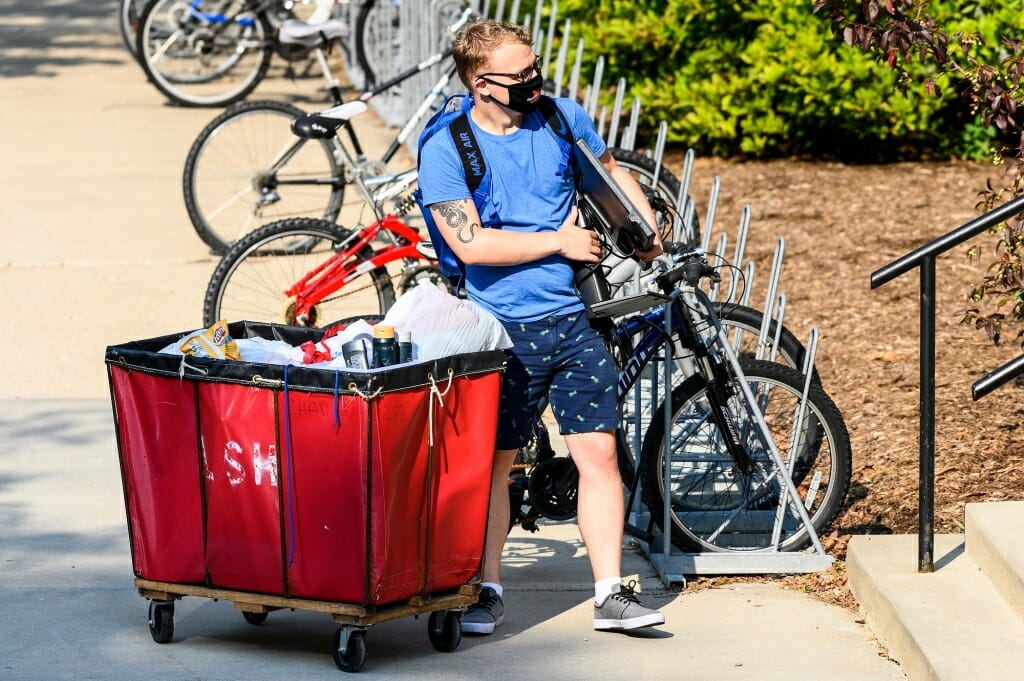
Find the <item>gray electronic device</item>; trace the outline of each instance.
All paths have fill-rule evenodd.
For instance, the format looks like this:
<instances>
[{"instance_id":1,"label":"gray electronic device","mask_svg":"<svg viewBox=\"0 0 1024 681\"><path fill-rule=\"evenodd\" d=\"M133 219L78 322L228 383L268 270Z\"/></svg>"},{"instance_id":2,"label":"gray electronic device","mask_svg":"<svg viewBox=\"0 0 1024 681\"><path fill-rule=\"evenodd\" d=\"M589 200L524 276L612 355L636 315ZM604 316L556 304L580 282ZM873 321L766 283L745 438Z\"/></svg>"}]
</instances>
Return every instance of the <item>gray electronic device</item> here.
<instances>
[{"instance_id":1,"label":"gray electronic device","mask_svg":"<svg viewBox=\"0 0 1024 681\"><path fill-rule=\"evenodd\" d=\"M574 152L580 176L579 183L580 201L585 222L603 232L620 251L630 255L633 251L645 251L650 249L654 243L655 233L636 207L610 175L597 156L585 141L581 139L576 141ZM595 217L598 224L591 225ZM591 212L597 215L587 215Z\"/></svg>"}]
</instances>

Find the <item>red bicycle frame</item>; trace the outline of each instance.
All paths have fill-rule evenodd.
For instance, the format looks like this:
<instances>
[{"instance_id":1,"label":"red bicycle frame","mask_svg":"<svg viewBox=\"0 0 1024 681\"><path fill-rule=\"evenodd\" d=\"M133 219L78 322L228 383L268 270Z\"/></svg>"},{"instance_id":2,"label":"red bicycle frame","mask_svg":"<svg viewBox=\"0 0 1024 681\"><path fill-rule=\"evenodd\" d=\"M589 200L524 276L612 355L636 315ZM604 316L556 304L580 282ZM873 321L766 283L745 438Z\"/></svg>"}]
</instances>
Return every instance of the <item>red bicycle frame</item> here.
<instances>
[{"instance_id":1,"label":"red bicycle frame","mask_svg":"<svg viewBox=\"0 0 1024 681\"><path fill-rule=\"evenodd\" d=\"M354 241L346 240L344 250L338 250L321 264L309 272L283 293L294 300L295 317L300 320L308 319L311 311L316 305L341 289L350 282L364 274L397 260L426 259L417 249L417 244L425 240L420 233L402 221L394 214L390 214L358 231ZM393 235L394 243L374 250L373 256L368 259L361 259L356 255L377 238L382 229Z\"/></svg>"}]
</instances>

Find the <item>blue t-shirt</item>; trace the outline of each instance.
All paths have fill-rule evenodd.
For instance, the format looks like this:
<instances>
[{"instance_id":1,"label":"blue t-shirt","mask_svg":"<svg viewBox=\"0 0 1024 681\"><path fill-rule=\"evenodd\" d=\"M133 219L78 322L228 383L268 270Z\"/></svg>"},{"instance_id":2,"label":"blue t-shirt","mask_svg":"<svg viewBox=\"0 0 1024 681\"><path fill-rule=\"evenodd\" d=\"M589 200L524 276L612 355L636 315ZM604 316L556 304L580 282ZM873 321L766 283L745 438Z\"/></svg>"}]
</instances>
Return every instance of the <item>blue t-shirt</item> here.
<instances>
[{"instance_id":1,"label":"blue t-shirt","mask_svg":"<svg viewBox=\"0 0 1024 681\"><path fill-rule=\"evenodd\" d=\"M524 117L521 128L507 135L497 135L484 131L470 119L473 131L491 176L492 200L502 229L526 232L558 231L575 201L576 193L571 173L558 174L565 155L542 113L536 110ZM465 285L470 298L504 321L533 321L553 315L569 314L584 309L574 287L572 262L556 254L532 262L515 265L467 265ZM446 131L432 136L422 148L418 180L425 205L472 198L467 187L463 167L451 136ZM599 157L607 149L585 111L571 99L557 98L557 105L572 128L574 139L584 139Z\"/></svg>"}]
</instances>

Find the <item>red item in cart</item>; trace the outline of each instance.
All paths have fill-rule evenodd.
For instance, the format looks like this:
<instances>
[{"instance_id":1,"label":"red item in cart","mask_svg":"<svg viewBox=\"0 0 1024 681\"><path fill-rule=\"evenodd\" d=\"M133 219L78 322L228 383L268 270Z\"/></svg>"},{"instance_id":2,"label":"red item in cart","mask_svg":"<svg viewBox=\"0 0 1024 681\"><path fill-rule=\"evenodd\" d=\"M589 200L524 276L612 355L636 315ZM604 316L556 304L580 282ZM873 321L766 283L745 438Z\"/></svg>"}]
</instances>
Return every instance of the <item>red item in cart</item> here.
<instances>
[{"instance_id":1,"label":"red item in cart","mask_svg":"<svg viewBox=\"0 0 1024 681\"><path fill-rule=\"evenodd\" d=\"M482 555L503 353L498 351L465 354L369 372L350 372L168 355L156 352L176 340L174 335L106 348L135 574L143 579L366 605L378 605L458 588L477 575ZM229 325L232 336L282 339L294 345L321 339L317 330L240 322Z\"/></svg>"}]
</instances>

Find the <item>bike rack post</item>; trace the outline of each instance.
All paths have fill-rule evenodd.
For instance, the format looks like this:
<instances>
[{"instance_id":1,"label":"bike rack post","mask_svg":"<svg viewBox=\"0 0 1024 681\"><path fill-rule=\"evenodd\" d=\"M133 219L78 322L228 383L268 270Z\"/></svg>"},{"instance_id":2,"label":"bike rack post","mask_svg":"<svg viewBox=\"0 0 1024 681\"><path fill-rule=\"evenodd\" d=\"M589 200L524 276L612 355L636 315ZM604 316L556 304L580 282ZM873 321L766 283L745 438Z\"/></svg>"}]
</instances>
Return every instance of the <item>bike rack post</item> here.
<instances>
[{"instance_id":1,"label":"bike rack post","mask_svg":"<svg viewBox=\"0 0 1024 681\"><path fill-rule=\"evenodd\" d=\"M577 48L573 67L570 74L570 80L567 95L576 101L579 101L579 84L582 66L582 59L584 46L584 42L581 37L577 42Z\"/></svg>"},{"instance_id":2,"label":"bike rack post","mask_svg":"<svg viewBox=\"0 0 1024 681\"><path fill-rule=\"evenodd\" d=\"M659 129L655 145L654 158L655 166L653 176L653 187L657 188L663 161L665 143L667 135L668 127L667 122L663 120L659 125Z\"/></svg>"},{"instance_id":3,"label":"bike rack post","mask_svg":"<svg viewBox=\"0 0 1024 681\"><path fill-rule=\"evenodd\" d=\"M691 241L694 235L691 228L693 212L686 212L693 202L689 195L689 188L694 160L694 153L692 148L688 148L684 156L684 160L681 174L679 191L676 197L677 214L674 220L672 236L674 241L680 241L681 236L685 236L687 241ZM680 206L683 210L678 210Z\"/></svg>"},{"instance_id":4,"label":"bike rack post","mask_svg":"<svg viewBox=\"0 0 1024 681\"><path fill-rule=\"evenodd\" d=\"M689 187L691 180L695 154L692 148L688 148L684 155L684 159L682 171L680 177L680 187L679 194L676 198L676 204L679 205L683 204L685 198L689 198Z\"/></svg>"},{"instance_id":5,"label":"bike rack post","mask_svg":"<svg viewBox=\"0 0 1024 681\"><path fill-rule=\"evenodd\" d=\"M663 400L663 431L665 435L662 445L663 449L663 488L670 499L671 481L672 414L671 403L672 387L673 340L667 335L664 346L664 372L665 394ZM664 503L662 525L665 530L662 534L661 553L650 552L649 558L666 587L678 583L685 589L686 579L682 570L677 571L672 560L673 554L673 547L671 543L672 511L672 503ZM664 303L666 328L671 328L672 316L672 305L678 295L678 290Z\"/></svg>"},{"instance_id":6,"label":"bike rack post","mask_svg":"<svg viewBox=\"0 0 1024 681\"><path fill-rule=\"evenodd\" d=\"M720 186L720 176L715 176L712 182L702 242L702 247L705 252L709 250L714 223L716 209Z\"/></svg>"},{"instance_id":7,"label":"bike rack post","mask_svg":"<svg viewBox=\"0 0 1024 681\"><path fill-rule=\"evenodd\" d=\"M759 339L758 356L763 356L763 345L767 342L766 338L770 328L770 324L773 316L773 308L781 272L782 261L785 249L785 242L783 237L778 238L769 279L768 291L766 297L765 309L763 313L761 334ZM781 318L778 322L781 328L782 322Z\"/></svg>"},{"instance_id":8,"label":"bike rack post","mask_svg":"<svg viewBox=\"0 0 1024 681\"><path fill-rule=\"evenodd\" d=\"M603 54L596 59L593 79L589 87L590 94L587 100L587 104L584 108L592 119L595 117L603 74L605 60Z\"/></svg>"},{"instance_id":9,"label":"bike rack post","mask_svg":"<svg viewBox=\"0 0 1024 681\"><path fill-rule=\"evenodd\" d=\"M714 256L718 262L725 262L725 253L727 246L728 237L727 233L723 232L719 236ZM717 297L719 286L719 282L713 282L710 287L709 296L714 301Z\"/></svg>"},{"instance_id":10,"label":"bike rack post","mask_svg":"<svg viewBox=\"0 0 1024 681\"><path fill-rule=\"evenodd\" d=\"M609 132L606 140L608 146L615 147L618 134L619 122L622 115L622 110L626 87L626 82L625 78L620 78L618 84L612 111Z\"/></svg>"},{"instance_id":11,"label":"bike rack post","mask_svg":"<svg viewBox=\"0 0 1024 681\"><path fill-rule=\"evenodd\" d=\"M786 477L791 481L795 466L800 439L807 413L807 405L812 379L811 371L805 371L801 399L796 409L793 430L790 441L790 455L786 468ZM772 536L772 544L778 548L781 541L781 530L784 519L784 506L788 502L789 486L785 486L782 491ZM808 355L812 357L809 363L805 360L805 365L813 366L813 356L816 351L818 339L818 330L816 326L811 329L808 342ZM813 527L808 526L809 532L814 535ZM799 504L799 498L793 500Z\"/></svg>"},{"instance_id":12,"label":"bike rack post","mask_svg":"<svg viewBox=\"0 0 1024 681\"><path fill-rule=\"evenodd\" d=\"M534 44L539 45L542 41L542 37L540 33L541 29L540 28L544 4L543 0L536 4L534 17L532 23L534 34Z\"/></svg>"},{"instance_id":13,"label":"bike rack post","mask_svg":"<svg viewBox=\"0 0 1024 681\"><path fill-rule=\"evenodd\" d=\"M786 298L785 294L779 294L777 301L777 305L778 313L775 317L776 325L776 332L772 339L771 353L767 359L771 361L775 361L778 353L781 341L781 336L785 314L786 306ZM805 365L807 359L805 355Z\"/></svg>"},{"instance_id":14,"label":"bike rack post","mask_svg":"<svg viewBox=\"0 0 1024 681\"><path fill-rule=\"evenodd\" d=\"M555 34L555 28L557 23L558 5L558 0L553 0L552 2L550 14L548 18L548 22L546 42L544 51L543 62L543 69L546 70L551 58L551 52ZM538 8L542 3L538 3Z\"/></svg>"},{"instance_id":15,"label":"bike rack post","mask_svg":"<svg viewBox=\"0 0 1024 681\"><path fill-rule=\"evenodd\" d=\"M678 242L684 238L688 241L693 238L692 222L696 211L695 204L691 197L687 196L682 204L684 206L681 218L677 218L674 222L673 229L673 240Z\"/></svg>"},{"instance_id":16,"label":"bike rack post","mask_svg":"<svg viewBox=\"0 0 1024 681\"><path fill-rule=\"evenodd\" d=\"M752 293L755 271L755 263L752 261L747 263L746 267L744 269L744 279L745 285L739 301L741 305L748 306L749 308L750 301L750 297Z\"/></svg>"},{"instance_id":17,"label":"bike rack post","mask_svg":"<svg viewBox=\"0 0 1024 681\"><path fill-rule=\"evenodd\" d=\"M566 18L562 34L562 40L559 48L555 66L554 85L554 97L560 97L562 88L561 84L564 77L566 64L568 56L568 48L570 40L571 24L571 20Z\"/></svg>"},{"instance_id":18,"label":"bike rack post","mask_svg":"<svg viewBox=\"0 0 1024 681\"><path fill-rule=\"evenodd\" d=\"M749 204L745 204L742 209L735 250L732 262L738 267L742 266L743 259L745 254L745 247L749 233L749 228L751 213L751 208ZM737 276L732 275L730 279L729 291L726 297L727 302L733 302L739 283Z\"/></svg>"},{"instance_id":19,"label":"bike rack post","mask_svg":"<svg viewBox=\"0 0 1024 681\"><path fill-rule=\"evenodd\" d=\"M595 122L597 132L600 137L604 138L604 128L607 118L607 110L606 106L602 105L599 110Z\"/></svg>"}]
</instances>

